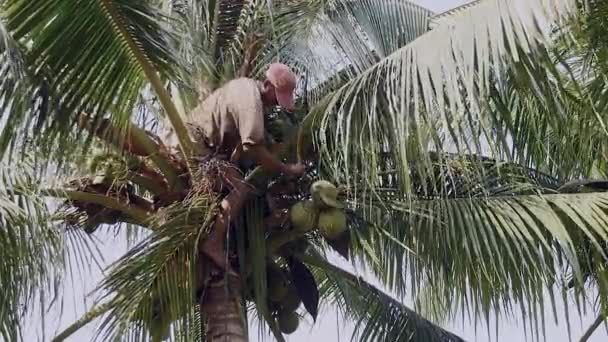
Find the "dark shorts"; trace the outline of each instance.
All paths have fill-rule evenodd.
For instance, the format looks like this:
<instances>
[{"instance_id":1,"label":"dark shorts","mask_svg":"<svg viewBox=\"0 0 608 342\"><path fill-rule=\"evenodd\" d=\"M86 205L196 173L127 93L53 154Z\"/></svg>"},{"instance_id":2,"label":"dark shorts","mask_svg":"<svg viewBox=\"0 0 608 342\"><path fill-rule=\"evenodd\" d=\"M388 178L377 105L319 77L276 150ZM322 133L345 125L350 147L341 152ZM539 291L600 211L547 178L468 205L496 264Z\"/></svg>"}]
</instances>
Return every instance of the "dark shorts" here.
<instances>
[{"instance_id":1,"label":"dark shorts","mask_svg":"<svg viewBox=\"0 0 608 342\"><path fill-rule=\"evenodd\" d=\"M256 164L254 160L242 158L238 163L238 167L243 174L246 174L256 168Z\"/></svg>"}]
</instances>

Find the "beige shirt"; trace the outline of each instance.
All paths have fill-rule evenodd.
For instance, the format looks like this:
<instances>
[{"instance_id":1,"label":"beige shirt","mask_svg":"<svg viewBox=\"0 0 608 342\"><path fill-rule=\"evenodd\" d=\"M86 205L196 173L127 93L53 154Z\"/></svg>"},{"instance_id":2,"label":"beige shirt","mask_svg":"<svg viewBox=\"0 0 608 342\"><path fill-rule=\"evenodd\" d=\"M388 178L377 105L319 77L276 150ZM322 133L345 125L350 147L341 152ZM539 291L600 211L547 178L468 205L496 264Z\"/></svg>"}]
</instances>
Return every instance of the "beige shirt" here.
<instances>
[{"instance_id":1,"label":"beige shirt","mask_svg":"<svg viewBox=\"0 0 608 342\"><path fill-rule=\"evenodd\" d=\"M239 78L230 81L207 97L192 113L187 123L191 133L196 143L204 144L214 150L229 157L244 145L265 144L263 104L261 98L260 88L257 81L247 78Z\"/></svg>"}]
</instances>

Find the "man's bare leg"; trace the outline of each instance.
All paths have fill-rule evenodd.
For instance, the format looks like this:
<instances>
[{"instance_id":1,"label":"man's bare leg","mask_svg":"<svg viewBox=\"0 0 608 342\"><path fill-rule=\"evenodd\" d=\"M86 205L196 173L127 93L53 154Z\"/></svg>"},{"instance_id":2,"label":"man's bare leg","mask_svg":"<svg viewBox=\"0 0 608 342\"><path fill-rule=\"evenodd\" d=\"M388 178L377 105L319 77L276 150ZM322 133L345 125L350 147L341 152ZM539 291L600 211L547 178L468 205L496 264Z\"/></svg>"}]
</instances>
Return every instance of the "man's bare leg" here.
<instances>
[{"instance_id":1,"label":"man's bare leg","mask_svg":"<svg viewBox=\"0 0 608 342\"><path fill-rule=\"evenodd\" d=\"M245 183L240 175L236 170L230 170L225 172L225 181L229 182L233 188L229 194L220 202L220 210L208 235L202 243L201 247L201 251L207 255L221 270L229 270L230 266L226 264L226 236L230 223L240 212L248 196L253 190L252 186Z\"/></svg>"}]
</instances>

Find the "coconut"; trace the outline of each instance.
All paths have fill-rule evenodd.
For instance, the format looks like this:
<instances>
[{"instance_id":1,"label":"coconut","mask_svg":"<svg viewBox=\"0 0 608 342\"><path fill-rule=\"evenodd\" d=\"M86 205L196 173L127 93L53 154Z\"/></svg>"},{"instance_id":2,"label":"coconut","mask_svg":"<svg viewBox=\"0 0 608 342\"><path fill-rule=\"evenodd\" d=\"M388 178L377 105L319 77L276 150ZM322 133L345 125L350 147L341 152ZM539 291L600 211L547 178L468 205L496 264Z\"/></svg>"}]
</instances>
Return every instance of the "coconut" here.
<instances>
[{"instance_id":1,"label":"coconut","mask_svg":"<svg viewBox=\"0 0 608 342\"><path fill-rule=\"evenodd\" d=\"M339 190L335 185L330 182L324 180L320 180L313 183L310 188L310 193L311 193L314 205L321 209L334 208L342 208L345 206L338 200L338 196Z\"/></svg>"},{"instance_id":2,"label":"coconut","mask_svg":"<svg viewBox=\"0 0 608 342\"><path fill-rule=\"evenodd\" d=\"M287 334L291 334L296 331L299 325L299 318L297 313L293 312L281 312L278 317L278 326L282 333Z\"/></svg>"},{"instance_id":3,"label":"coconut","mask_svg":"<svg viewBox=\"0 0 608 342\"><path fill-rule=\"evenodd\" d=\"M314 228L315 222L316 211L312 202L310 201L301 201L292 206L290 210L290 218L294 228L294 230L301 232L306 232L311 230Z\"/></svg>"},{"instance_id":4,"label":"coconut","mask_svg":"<svg viewBox=\"0 0 608 342\"><path fill-rule=\"evenodd\" d=\"M289 312L296 311L299 307L302 302L296 289L294 286L289 286L287 293L283 298L280 303L281 307L281 311L285 311Z\"/></svg>"},{"instance_id":5,"label":"coconut","mask_svg":"<svg viewBox=\"0 0 608 342\"><path fill-rule=\"evenodd\" d=\"M267 294L268 292L268 297L271 301L276 302L281 302L285 297L288 294L289 286L288 282L282 274L272 272L274 273L269 274L268 285Z\"/></svg>"},{"instance_id":6,"label":"coconut","mask_svg":"<svg viewBox=\"0 0 608 342\"><path fill-rule=\"evenodd\" d=\"M326 239L333 240L339 238L346 230L347 219L345 214L342 210L336 209L329 209L329 210L322 212L319 217L318 226L321 233Z\"/></svg>"}]
</instances>

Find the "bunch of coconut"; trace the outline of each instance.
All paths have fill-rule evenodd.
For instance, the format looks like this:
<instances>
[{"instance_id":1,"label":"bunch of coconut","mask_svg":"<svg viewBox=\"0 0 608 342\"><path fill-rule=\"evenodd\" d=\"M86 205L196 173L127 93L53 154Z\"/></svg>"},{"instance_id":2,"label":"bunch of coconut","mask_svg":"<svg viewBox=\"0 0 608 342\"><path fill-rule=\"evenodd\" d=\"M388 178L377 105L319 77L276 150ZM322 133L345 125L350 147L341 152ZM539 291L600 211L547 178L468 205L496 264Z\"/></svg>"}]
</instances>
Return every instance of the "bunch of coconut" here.
<instances>
[{"instance_id":1,"label":"bunch of coconut","mask_svg":"<svg viewBox=\"0 0 608 342\"><path fill-rule=\"evenodd\" d=\"M296 313L302 302L297 290L294 285L290 280L290 278L285 270L275 264L270 264L267 270L267 276L268 286L267 290L269 302L269 307L272 311L281 332L285 334L291 334L296 331L299 325L300 316Z\"/></svg>"},{"instance_id":2,"label":"bunch of coconut","mask_svg":"<svg viewBox=\"0 0 608 342\"><path fill-rule=\"evenodd\" d=\"M344 204L338 199L339 191L335 185L325 180L320 180L313 183L310 188L312 200L304 200L297 203L290 208L290 218L294 230L301 232L307 232L317 228L322 236L329 241L339 239L346 231L347 227L347 219L344 210Z\"/></svg>"}]
</instances>

